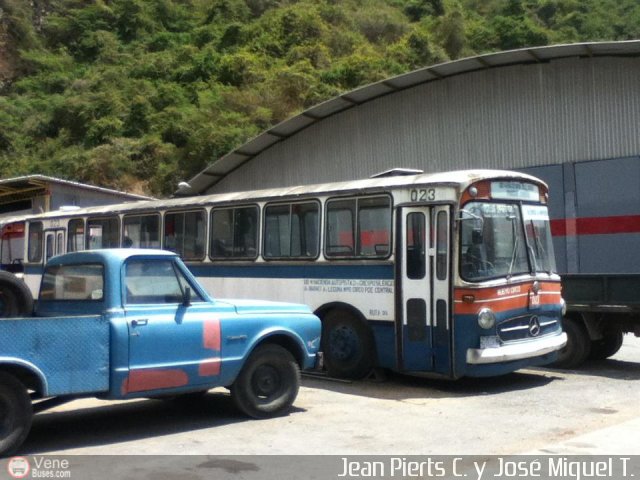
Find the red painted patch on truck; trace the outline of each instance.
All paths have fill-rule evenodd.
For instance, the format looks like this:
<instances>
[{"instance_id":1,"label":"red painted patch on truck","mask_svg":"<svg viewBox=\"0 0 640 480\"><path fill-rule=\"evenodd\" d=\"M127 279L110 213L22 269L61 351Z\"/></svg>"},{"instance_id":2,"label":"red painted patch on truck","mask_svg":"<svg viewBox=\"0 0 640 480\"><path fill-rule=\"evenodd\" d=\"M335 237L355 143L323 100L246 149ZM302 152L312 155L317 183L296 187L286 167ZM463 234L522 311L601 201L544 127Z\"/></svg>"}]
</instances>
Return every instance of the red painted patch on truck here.
<instances>
[{"instance_id":1,"label":"red painted patch on truck","mask_svg":"<svg viewBox=\"0 0 640 480\"><path fill-rule=\"evenodd\" d=\"M220 374L220 369L221 363L220 358L211 358L213 359L206 360L200 363L198 371L199 376L203 377L210 376L216 376Z\"/></svg>"},{"instance_id":2,"label":"red painted patch on truck","mask_svg":"<svg viewBox=\"0 0 640 480\"><path fill-rule=\"evenodd\" d=\"M204 321L203 326L203 344L205 349L214 351L212 357L205 360L200 363L198 369L199 376L203 377L216 376L220 374L221 364L220 354L221 344L221 331L219 319L209 319Z\"/></svg>"},{"instance_id":3,"label":"red painted patch on truck","mask_svg":"<svg viewBox=\"0 0 640 480\"><path fill-rule=\"evenodd\" d=\"M220 323L219 319L209 319L204 321L203 328L204 349L214 350L219 352L221 344L220 335Z\"/></svg>"},{"instance_id":4,"label":"red painted patch on truck","mask_svg":"<svg viewBox=\"0 0 640 480\"><path fill-rule=\"evenodd\" d=\"M122 387L123 394L137 392L179 387L187 385L189 382L188 374L183 370L179 369L142 369L138 370L132 370L124 381Z\"/></svg>"}]
</instances>

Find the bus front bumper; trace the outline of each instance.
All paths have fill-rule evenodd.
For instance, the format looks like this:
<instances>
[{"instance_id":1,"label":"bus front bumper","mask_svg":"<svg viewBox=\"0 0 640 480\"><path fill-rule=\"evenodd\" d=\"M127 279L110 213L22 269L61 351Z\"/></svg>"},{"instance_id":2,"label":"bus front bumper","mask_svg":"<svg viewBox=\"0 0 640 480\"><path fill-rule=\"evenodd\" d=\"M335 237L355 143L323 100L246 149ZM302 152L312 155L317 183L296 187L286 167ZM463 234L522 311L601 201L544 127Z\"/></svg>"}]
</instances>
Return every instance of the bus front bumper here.
<instances>
[{"instance_id":1,"label":"bus front bumper","mask_svg":"<svg viewBox=\"0 0 640 480\"><path fill-rule=\"evenodd\" d=\"M559 335L555 335L551 337L520 343L480 349L467 349L467 362L470 364L489 364L513 361L518 360L541 356L559 350L565 346L567 342L567 334L563 332Z\"/></svg>"}]
</instances>

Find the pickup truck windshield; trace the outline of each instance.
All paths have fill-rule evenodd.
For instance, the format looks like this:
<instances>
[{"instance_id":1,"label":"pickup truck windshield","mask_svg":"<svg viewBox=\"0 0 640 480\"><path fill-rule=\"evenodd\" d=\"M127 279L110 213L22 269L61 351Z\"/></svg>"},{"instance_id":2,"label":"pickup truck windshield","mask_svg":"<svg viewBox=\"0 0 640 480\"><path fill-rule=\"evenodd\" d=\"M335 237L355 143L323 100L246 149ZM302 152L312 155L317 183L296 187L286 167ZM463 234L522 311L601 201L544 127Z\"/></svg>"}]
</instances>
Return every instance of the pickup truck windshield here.
<instances>
[{"instance_id":1,"label":"pickup truck windshield","mask_svg":"<svg viewBox=\"0 0 640 480\"><path fill-rule=\"evenodd\" d=\"M43 277L40 295L40 300L73 300L102 301L104 294L104 266L100 264L77 264L75 265L57 265L46 268Z\"/></svg>"}]
</instances>

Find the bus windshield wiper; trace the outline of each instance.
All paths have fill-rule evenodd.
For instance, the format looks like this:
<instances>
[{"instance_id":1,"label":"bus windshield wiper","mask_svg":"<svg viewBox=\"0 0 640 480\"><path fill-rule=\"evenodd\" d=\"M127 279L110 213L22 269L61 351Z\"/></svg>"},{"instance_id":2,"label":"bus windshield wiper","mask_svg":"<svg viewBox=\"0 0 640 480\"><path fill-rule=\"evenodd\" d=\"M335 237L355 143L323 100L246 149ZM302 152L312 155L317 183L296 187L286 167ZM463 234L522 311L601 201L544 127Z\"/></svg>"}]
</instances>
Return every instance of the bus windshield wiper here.
<instances>
[{"instance_id":1,"label":"bus windshield wiper","mask_svg":"<svg viewBox=\"0 0 640 480\"><path fill-rule=\"evenodd\" d=\"M515 225L515 220L517 220L517 215L510 215L505 218L512 221L512 234L515 239L511 256L511 259L508 272L507 273L507 279L511 278L513 268L514 266L517 253L517 250L519 246L519 242L520 238L517 234L516 223Z\"/></svg>"}]
</instances>

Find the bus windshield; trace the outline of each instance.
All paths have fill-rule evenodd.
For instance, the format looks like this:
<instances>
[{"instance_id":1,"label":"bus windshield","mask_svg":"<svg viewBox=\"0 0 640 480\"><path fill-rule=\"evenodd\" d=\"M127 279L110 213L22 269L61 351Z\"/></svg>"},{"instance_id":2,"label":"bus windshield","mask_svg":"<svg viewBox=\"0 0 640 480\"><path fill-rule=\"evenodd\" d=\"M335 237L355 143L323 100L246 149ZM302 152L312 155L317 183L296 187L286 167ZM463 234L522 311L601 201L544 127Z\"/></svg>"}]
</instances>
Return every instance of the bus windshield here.
<instances>
[{"instance_id":1,"label":"bus windshield","mask_svg":"<svg viewBox=\"0 0 640 480\"><path fill-rule=\"evenodd\" d=\"M535 272L554 272L555 267L547 207L538 205L521 205L484 202L473 202L466 205L462 211L461 232L461 275L463 279L476 282L495 278Z\"/></svg>"},{"instance_id":2,"label":"bus windshield","mask_svg":"<svg viewBox=\"0 0 640 480\"><path fill-rule=\"evenodd\" d=\"M536 205L523 205L523 218L525 225L525 232L527 239L531 256L532 265L535 272L544 272L551 273L556 271L555 259L552 240L548 210L546 206Z\"/></svg>"}]
</instances>

